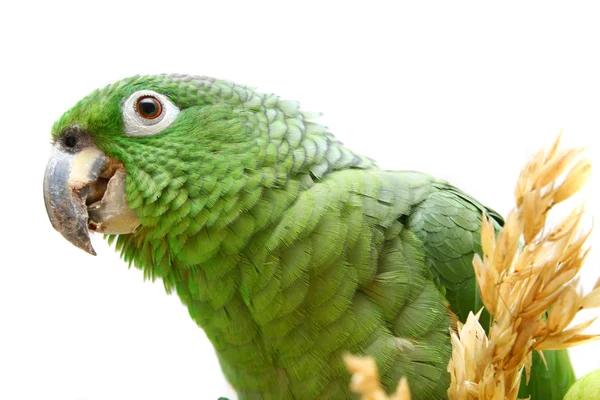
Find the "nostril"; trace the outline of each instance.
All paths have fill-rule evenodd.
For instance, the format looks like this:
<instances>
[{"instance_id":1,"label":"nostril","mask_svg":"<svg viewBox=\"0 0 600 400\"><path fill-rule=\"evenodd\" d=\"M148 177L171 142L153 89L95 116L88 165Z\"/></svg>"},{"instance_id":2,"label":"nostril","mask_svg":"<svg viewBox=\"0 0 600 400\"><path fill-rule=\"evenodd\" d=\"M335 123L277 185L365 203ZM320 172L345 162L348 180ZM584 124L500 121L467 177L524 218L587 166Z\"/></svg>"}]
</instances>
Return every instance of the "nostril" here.
<instances>
[{"instance_id":1,"label":"nostril","mask_svg":"<svg viewBox=\"0 0 600 400\"><path fill-rule=\"evenodd\" d=\"M76 146L78 141L76 137L74 136L67 136L64 141L65 146L69 148L73 148Z\"/></svg>"}]
</instances>

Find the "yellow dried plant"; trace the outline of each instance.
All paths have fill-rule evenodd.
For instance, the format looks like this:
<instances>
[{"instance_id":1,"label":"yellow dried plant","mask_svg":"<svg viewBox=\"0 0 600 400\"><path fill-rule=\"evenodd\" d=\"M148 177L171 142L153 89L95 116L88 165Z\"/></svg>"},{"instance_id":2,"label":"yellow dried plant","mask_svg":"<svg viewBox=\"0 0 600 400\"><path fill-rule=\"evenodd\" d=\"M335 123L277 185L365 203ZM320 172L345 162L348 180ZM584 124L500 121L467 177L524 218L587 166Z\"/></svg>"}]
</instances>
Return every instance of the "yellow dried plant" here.
<instances>
[{"instance_id":1,"label":"yellow dried plant","mask_svg":"<svg viewBox=\"0 0 600 400\"><path fill-rule=\"evenodd\" d=\"M529 378L533 351L549 350L563 349L598 339L598 335L589 335L582 333L593 323L593 319L572 327L568 326L580 310L600 307L600 278L590 293L584 295L579 288L578 274L589 251L586 241L592 230L583 231L579 228L584 212L583 206L576 207L570 215L554 227L546 227L548 212L557 204L569 198L582 188L591 173L591 162L580 158L581 149L560 150L560 134L550 149L538 152L522 171L515 189L516 208L509 213L504 226L497 236L492 223L484 215L481 232L483 257L476 256L473 262L482 300L493 319L488 338L478 321L479 315L470 314L464 324L459 324L457 333L451 332L453 351L448 370L451 375L451 384L448 393L450 399L516 399L524 367Z\"/></svg>"},{"instance_id":2,"label":"yellow dried plant","mask_svg":"<svg viewBox=\"0 0 600 400\"><path fill-rule=\"evenodd\" d=\"M350 388L354 393L361 394L361 400L411 400L409 387L405 377L401 378L395 393L389 396L385 392L381 385L376 364L373 358L368 356L362 357L348 354L344 356L345 364L352 376L350 384Z\"/></svg>"}]
</instances>

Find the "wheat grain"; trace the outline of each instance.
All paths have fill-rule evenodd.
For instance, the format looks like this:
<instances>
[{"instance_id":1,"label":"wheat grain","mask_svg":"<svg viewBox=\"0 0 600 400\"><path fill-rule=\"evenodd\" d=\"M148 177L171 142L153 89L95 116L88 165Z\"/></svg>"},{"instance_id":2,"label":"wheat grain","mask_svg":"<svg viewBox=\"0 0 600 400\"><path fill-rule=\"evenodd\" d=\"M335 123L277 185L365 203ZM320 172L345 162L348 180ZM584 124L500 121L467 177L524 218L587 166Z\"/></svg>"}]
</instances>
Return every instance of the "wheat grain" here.
<instances>
[{"instance_id":1,"label":"wheat grain","mask_svg":"<svg viewBox=\"0 0 600 400\"><path fill-rule=\"evenodd\" d=\"M346 366L352 375L350 387L353 392L361 395L361 400L411 400L409 387L405 376L401 379L395 392L388 397L381 385L376 364L373 358L367 356L361 357L348 354L343 357Z\"/></svg>"},{"instance_id":2,"label":"wheat grain","mask_svg":"<svg viewBox=\"0 0 600 400\"><path fill-rule=\"evenodd\" d=\"M451 377L451 384L448 393L450 399L516 399L523 367L528 380L532 359L532 352L541 350L567 348L598 339L597 335L582 334L594 319L568 328L579 310L600 307L600 278L590 293L584 295L579 289L577 276L589 251L585 244L592 230L582 232L579 228L585 210L581 206L574 209L570 216L553 228L546 227L547 216L553 206L571 197L582 188L591 173L591 162L586 159L578 160L582 153L581 149L560 150L560 134L549 150L538 152L522 170L515 188L516 209L510 213L501 232L496 236L491 222L484 214L481 234L483 257L475 256L473 264L483 304L493 317L488 339L478 321L479 315L469 314L465 325L460 324L457 333L451 331L453 351L448 367ZM521 236L525 241L520 249L518 243ZM559 183L565 172L567 176Z\"/></svg>"}]
</instances>

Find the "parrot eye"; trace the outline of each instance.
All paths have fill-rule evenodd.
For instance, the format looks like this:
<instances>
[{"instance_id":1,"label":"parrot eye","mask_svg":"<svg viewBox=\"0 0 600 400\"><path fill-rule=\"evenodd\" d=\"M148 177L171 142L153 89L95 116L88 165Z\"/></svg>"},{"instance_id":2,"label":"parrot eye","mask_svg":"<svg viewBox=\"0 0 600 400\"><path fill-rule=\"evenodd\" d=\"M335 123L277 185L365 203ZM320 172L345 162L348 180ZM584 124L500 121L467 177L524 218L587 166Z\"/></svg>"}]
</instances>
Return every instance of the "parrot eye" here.
<instances>
[{"instance_id":1,"label":"parrot eye","mask_svg":"<svg viewBox=\"0 0 600 400\"><path fill-rule=\"evenodd\" d=\"M174 121L180 110L165 96L156 92L149 90L142 90L132 94L122 104L124 131L127 136L149 136L157 134L161 132L165 129Z\"/></svg>"},{"instance_id":2,"label":"parrot eye","mask_svg":"<svg viewBox=\"0 0 600 400\"><path fill-rule=\"evenodd\" d=\"M144 118L149 119L154 119L160 116L162 112L162 105L159 100L151 96L144 96L137 100L136 108L139 115Z\"/></svg>"}]
</instances>

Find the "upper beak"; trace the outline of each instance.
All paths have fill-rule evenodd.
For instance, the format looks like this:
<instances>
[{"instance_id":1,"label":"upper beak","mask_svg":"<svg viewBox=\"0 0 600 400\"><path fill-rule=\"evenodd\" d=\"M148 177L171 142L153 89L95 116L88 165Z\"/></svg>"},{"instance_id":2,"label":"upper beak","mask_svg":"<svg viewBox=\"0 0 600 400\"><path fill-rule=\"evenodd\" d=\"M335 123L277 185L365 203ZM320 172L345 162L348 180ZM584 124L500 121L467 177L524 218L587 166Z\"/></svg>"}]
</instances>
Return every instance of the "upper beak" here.
<instances>
[{"instance_id":1,"label":"upper beak","mask_svg":"<svg viewBox=\"0 0 600 400\"><path fill-rule=\"evenodd\" d=\"M92 255L96 255L90 240L89 230L105 233L125 234L133 232L139 225L139 219L133 210L128 207L125 197L125 172L121 163L116 163L90 142L81 148L67 148L57 140L54 146L51 156L46 168L44 179L44 199L47 212L53 227L71 243Z\"/></svg>"}]
</instances>

